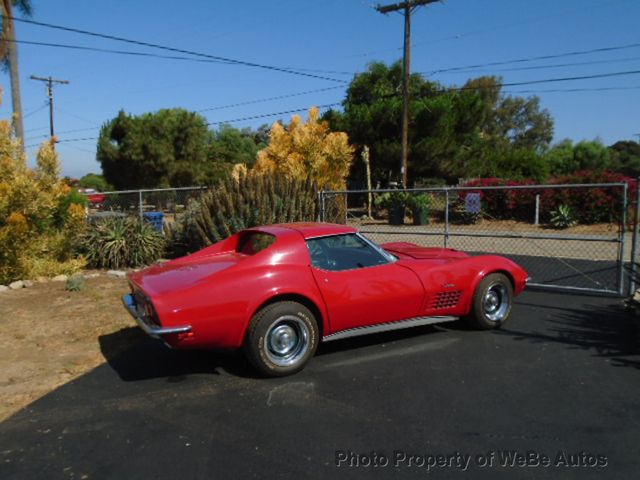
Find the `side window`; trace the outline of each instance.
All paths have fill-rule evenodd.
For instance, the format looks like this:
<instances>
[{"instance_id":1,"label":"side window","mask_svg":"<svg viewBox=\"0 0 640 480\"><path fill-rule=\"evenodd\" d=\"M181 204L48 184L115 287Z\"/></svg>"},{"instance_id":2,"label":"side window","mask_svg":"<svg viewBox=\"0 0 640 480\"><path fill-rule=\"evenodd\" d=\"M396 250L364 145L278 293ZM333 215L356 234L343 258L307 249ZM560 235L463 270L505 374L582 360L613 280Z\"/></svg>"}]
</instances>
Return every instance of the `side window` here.
<instances>
[{"instance_id":1,"label":"side window","mask_svg":"<svg viewBox=\"0 0 640 480\"><path fill-rule=\"evenodd\" d=\"M311 239L307 239L307 245L313 266L320 269L334 271L339 271L350 270L369 267L389 263L391 260L383 255L364 240L355 234L349 234Z\"/></svg>"},{"instance_id":2,"label":"side window","mask_svg":"<svg viewBox=\"0 0 640 480\"><path fill-rule=\"evenodd\" d=\"M249 232L240 239L236 250L238 253L242 253L246 255L253 255L269 247L275 242L275 238L273 235L260 232Z\"/></svg>"}]
</instances>

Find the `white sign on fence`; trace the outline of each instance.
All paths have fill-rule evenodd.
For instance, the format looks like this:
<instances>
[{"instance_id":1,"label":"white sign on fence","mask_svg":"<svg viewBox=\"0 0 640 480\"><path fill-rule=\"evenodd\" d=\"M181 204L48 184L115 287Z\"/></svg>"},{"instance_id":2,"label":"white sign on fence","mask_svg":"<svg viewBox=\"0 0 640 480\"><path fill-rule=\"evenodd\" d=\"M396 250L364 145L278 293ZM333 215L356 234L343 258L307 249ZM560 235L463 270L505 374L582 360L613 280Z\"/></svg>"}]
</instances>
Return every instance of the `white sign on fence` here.
<instances>
[{"instance_id":1,"label":"white sign on fence","mask_svg":"<svg viewBox=\"0 0 640 480\"><path fill-rule=\"evenodd\" d=\"M466 212L471 213L479 213L481 209L480 193L467 193L465 197L465 206Z\"/></svg>"}]
</instances>

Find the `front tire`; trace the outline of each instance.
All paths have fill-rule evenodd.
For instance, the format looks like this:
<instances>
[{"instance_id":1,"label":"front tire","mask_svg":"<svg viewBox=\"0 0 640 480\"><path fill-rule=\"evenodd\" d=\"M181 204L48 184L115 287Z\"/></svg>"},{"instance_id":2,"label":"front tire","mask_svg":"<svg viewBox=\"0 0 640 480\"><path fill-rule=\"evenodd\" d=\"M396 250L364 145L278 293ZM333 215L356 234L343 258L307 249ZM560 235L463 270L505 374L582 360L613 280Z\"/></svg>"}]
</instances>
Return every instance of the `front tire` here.
<instances>
[{"instance_id":1,"label":"front tire","mask_svg":"<svg viewBox=\"0 0 640 480\"><path fill-rule=\"evenodd\" d=\"M513 287L508 277L500 273L494 273L486 276L479 284L475 292L472 300L471 311L468 317L470 324L477 329L486 330L500 328L509 318L512 309L513 293Z\"/></svg>"},{"instance_id":2,"label":"front tire","mask_svg":"<svg viewBox=\"0 0 640 480\"><path fill-rule=\"evenodd\" d=\"M316 318L304 305L290 301L284 301L269 305L260 310L252 319L248 330L245 342L245 354L252 365L261 373L267 376L273 377L290 375L303 369L317 349L319 333Z\"/></svg>"}]
</instances>

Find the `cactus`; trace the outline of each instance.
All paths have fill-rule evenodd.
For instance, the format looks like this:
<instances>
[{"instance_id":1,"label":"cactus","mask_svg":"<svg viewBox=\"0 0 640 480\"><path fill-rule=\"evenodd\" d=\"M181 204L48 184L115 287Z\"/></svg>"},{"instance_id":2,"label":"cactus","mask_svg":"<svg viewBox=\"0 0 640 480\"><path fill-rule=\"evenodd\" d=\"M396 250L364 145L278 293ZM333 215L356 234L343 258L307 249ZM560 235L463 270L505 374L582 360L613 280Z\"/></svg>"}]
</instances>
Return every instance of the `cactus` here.
<instances>
[{"instance_id":1,"label":"cactus","mask_svg":"<svg viewBox=\"0 0 640 480\"><path fill-rule=\"evenodd\" d=\"M236 178L230 177L223 180L199 198L191 200L184 212L177 217L175 224L170 227L173 246L173 256L192 252L216 242L244 229L265 224L315 220L317 215L317 186L310 180L302 180L286 177L281 174L258 174L240 175Z\"/></svg>"}]
</instances>

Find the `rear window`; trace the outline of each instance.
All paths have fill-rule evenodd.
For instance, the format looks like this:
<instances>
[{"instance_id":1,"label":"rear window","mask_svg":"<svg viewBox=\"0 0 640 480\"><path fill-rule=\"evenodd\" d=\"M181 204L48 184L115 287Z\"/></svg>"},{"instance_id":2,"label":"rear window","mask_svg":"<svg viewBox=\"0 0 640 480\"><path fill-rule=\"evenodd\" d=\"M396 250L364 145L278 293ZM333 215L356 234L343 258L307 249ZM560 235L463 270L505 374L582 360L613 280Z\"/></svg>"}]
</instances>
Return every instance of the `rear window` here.
<instances>
[{"instance_id":1,"label":"rear window","mask_svg":"<svg viewBox=\"0 0 640 480\"><path fill-rule=\"evenodd\" d=\"M266 233L258 232L248 232L240 238L236 251L243 254L249 255L253 255L271 246L275 241L275 236Z\"/></svg>"}]
</instances>

